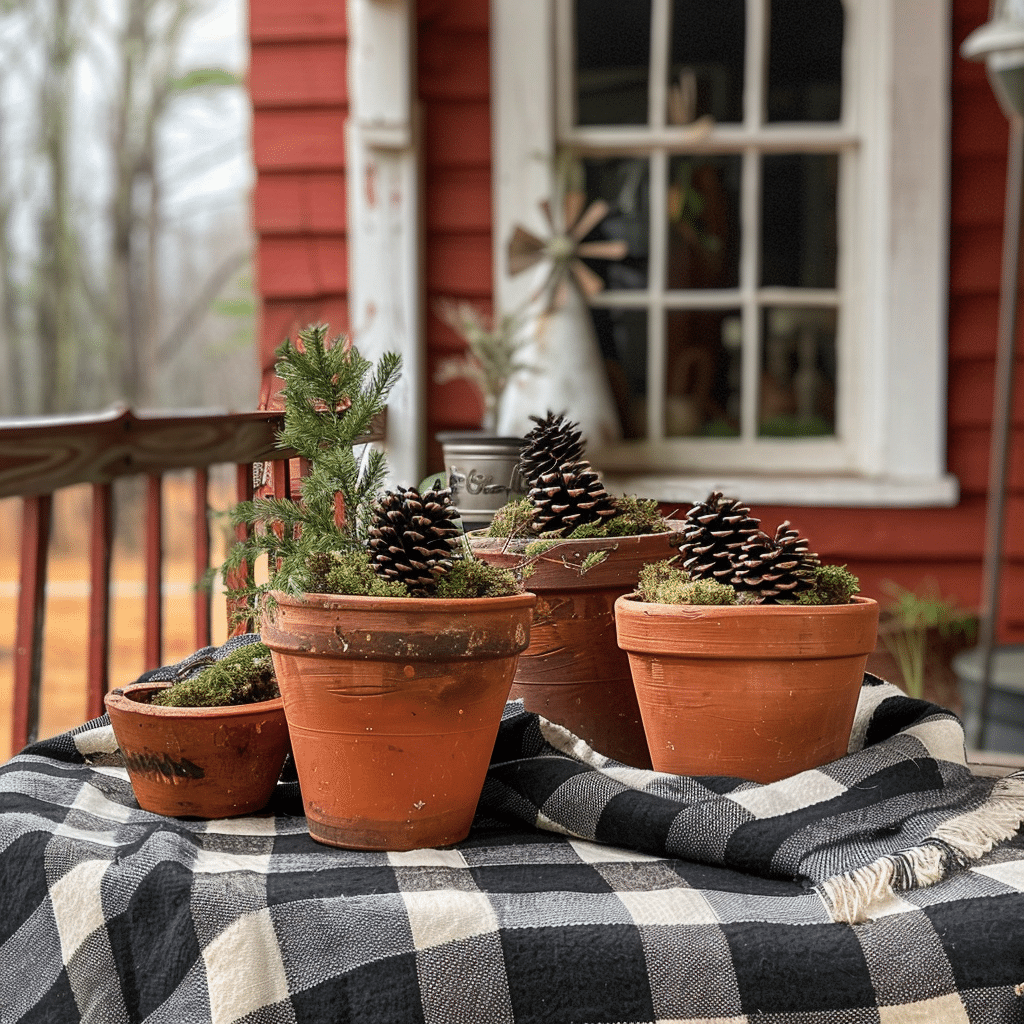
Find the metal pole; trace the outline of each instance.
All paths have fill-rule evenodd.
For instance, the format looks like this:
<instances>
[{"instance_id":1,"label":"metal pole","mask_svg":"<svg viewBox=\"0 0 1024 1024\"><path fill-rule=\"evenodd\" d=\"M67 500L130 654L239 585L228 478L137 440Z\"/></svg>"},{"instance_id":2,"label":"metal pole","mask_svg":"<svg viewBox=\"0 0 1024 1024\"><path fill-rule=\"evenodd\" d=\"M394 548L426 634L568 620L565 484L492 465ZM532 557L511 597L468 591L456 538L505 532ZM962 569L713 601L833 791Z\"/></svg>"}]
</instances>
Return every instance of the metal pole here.
<instances>
[{"instance_id":1,"label":"metal pole","mask_svg":"<svg viewBox=\"0 0 1024 1024\"><path fill-rule=\"evenodd\" d=\"M978 644L982 661L979 689L978 723L974 743L976 750L984 749L990 699L996 628L998 620L1011 425L1015 352L1018 314L1018 280L1021 237L1022 197L1022 180L1024 176L1024 118L1016 115L1009 117L1009 138L998 331L983 574L983 601Z\"/></svg>"}]
</instances>

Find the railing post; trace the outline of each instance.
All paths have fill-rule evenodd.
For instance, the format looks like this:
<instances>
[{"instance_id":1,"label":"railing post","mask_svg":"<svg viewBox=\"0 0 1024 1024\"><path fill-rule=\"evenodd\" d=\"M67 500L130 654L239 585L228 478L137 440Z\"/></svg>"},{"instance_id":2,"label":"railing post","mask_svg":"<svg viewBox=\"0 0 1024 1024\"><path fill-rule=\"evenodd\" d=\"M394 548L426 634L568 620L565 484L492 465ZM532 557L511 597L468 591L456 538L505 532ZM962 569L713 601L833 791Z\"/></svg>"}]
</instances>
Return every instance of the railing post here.
<instances>
[{"instance_id":1,"label":"railing post","mask_svg":"<svg viewBox=\"0 0 1024 1024\"><path fill-rule=\"evenodd\" d=\"M147 474L145 528L145 612L144 669L160 668L163 648L162 571L163 551L162 476L158 474Z\"/></svg>"},{"instance_id":2,"label":"railing post","mask_svg":"<svg viewBox=\"0 0 1024 1024\"><path fill-rule=\"evenodd\" d=\"M39 726L41 677L45 612L45 593L48 551L52 519L52 494L24 497L21 534L20 583L14 658L14 697L12 719L12 749L15 753L37 738Z\"/></svg>"},{"instance_id":3,"label":"railing post","mask_svg":"<svg viewBox=\"0 0 1024 1024\"><path fill-rule=\"evenodd\" d=\"M208 509L209 475L205 468L198 468L194 473L193 496L193 561L195 590L194 595L194 641L197 649L207 646L211 643L211 588L208 576L210 565L210 534Z\"/></svg>"},{"instance_id":4,"label":"railing post","mask_svg":"<svg viewBox=\"0 0 1024 1024\"><path fill-rule=\"evenodd\" d=\"M93 484L90 536L90 580L88 618L88 651L86 716L90 719L100 716L104 709L104 698L109 682L110 634L110 585L113 525L113 489L110 483Z\"/></svg>"}]
</instances>

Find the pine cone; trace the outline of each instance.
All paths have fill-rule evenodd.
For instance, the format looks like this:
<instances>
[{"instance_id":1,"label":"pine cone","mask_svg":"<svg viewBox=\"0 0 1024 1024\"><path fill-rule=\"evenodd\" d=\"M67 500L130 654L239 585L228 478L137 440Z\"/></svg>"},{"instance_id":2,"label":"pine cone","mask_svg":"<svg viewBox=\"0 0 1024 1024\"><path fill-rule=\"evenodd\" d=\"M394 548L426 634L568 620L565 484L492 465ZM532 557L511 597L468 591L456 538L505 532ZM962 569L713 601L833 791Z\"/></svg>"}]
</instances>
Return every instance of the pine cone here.
<instances>
[{"instance_id":1,"label":"pine cone","mask_svg":"<svg viewBox=\"0 0 1024 1024\"><path fill-rule=\"evenodd\" d=\"M578 424L567 421L562 414L556 415L550 411L543 420L536 416L530 417L537 425L525 435L520 455L519 470L529 487L537 487L542 477L557 470L564 465L578 462L583 458L584 446Z\"/></svg>"},{"instance_id":2,"label":"pine cone","mask_svg":"<svg viewBox=\"0 0 1024 1024\"><path fill-rule=\"evenodd\" d=\"M580 525L595 522L615 515L617 511L614 501L607 493L598 475L586 460L579 460L542 475L535 486L529 491L529 499L534 508L532 529L538 533L555 533L560 536L567 536Z\"/></svg>"},{"instance_id":3,"label":"pine cone","mask_svg":"<svg viewBox=\"0 0 1024 1024\"><path fill-rule=\"evenodd\" d=\"M712 491L705 500L694 505L686 515L679 545L683 558L683 567L693 579L712 579L731 584L736 571L738 560L745 544L760 534L759 521L749 515L750 509L735 499L724 497L720 491Z\"/></svg>"},{"instance_id":4,"label":"pine cone","mask_svg":"<svg viewBox=\"0 0 1024 1024\"><path fill-rule=\"evenodd\" d=\"M779 603L780 599L787 600L794 599L802 592L813 589L815 569L820 563L819 556L809 550L808 543L786 521L778 526L774 539L760 531L743 546L732 583L737 590L755 593L762 603Z\"/></svg>"},{"instance_id":5,"label":"pine cone","mask_svg":"<svg viewBox=\"0 0 1024 1024\"><path fill-rule=\"evenodd\" d=\"M413 595L423 596L433 592L437 578L448 570L452 563L451 555L459 544L459 531L452 521L459 514L451 502L449 489L432 489L422 494L414 487L385 492L374 511L368 542L372 568L383 578L404 583Z\"/></svg>"}]
</instances>

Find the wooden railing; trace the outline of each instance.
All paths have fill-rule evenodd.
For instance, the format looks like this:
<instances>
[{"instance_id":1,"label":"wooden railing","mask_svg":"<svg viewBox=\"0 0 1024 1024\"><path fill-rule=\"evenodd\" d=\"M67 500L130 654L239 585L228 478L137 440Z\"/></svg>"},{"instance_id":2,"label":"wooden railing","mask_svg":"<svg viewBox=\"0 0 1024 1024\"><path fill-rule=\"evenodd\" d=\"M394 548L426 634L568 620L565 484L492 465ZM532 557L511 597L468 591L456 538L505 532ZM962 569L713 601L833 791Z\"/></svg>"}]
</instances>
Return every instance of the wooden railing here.
<instances>
[{"instance_id":1,"label":"wooden railing","mask_svg":"<svg viewBox=\"0 0 1024 1024\"><path fill-rule=\"evenodd\" d=\"M181 413L142 415L122 410L96 415L0 420L0 498L21 497L20 572L13 668L12 749L16 751L38 736L45 599L54 492L76 485L91 484L92 495L89 531L89 584L87 658L87 716L101 715L108 684L110 649L111 566L114 515L113 482L121 477L143 475L146 481L144 524L144 668L160 666L163 652L163 534L162 490L165 473L181 470L192 471L192 520L194 573L193 612L195 647L208 646L211 635L210 588L202 584L210 563L209 468L217 464L234 464L238 499L253 495L253 464L271 463L270 489L280 496L291 493L288 451L277 448L276 435L282 424L282 413L267 411L229 414Z\"/></svg>"}]
</instances>

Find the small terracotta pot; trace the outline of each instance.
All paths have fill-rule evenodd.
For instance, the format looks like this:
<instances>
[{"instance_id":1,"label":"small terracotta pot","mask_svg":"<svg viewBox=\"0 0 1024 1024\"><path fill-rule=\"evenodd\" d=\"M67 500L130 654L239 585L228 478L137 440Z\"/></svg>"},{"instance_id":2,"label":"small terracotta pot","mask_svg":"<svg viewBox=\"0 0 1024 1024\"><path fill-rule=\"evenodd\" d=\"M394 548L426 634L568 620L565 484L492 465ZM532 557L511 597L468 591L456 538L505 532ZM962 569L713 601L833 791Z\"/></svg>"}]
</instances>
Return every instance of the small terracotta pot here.
<instances>
[{"instance_id":1,"label":"small terracotta pot","mask_svg":"<svg viewBox=\"0 0 1024 1024\"><path fill-rule=\"evenodd\" d=\"M879 606L872 599L856 598L852 604L829 606L705 606L652 604L627 596L617 600L615 609L618 643L628 654L654 769L674 774L731 776L768 783L829 762L846 754L868 654L875 648Z\"/></svg>"},{"instance_id":2,"label":"small terracotta pot","mask_svg":"<svg viewBox=\"0 0 1024 1024\"><path fill-rule=\"evenodd\" d=\"M146 810L174 817L221 818L253 813L265 807L274 792L290 744L281 698L249 704L207 708L179 708L149 704L152 694L167 687L166 683L137 683L108 692L104 700L139 806Z\"/></svg>"},{"instance_id":3,"label":"small terracotta pot","mask_svg":"<svg viewBox=\"0 0 1024 1024\"><path fill-rule=\"evenodd\" d=\"M310 594L295 598L275 592L276 607L264 617L262 639L271 650L287 716L310 836L329 845L372 850L401 850L452 844L468 834L480 795L518 656L529 644L532 594L470 600L379 598Z\"/></svg>"},{"instance_id":4,"label":"small terracotta pot","mask_svg":"<svg viewBox=\"0 0 1024 1024\"><path fill-rule=\"evenodd\" d=\"M599 752L631 766L651 768L651 761L626 653L616 643L614 605L618 597L635 590L642 565L671 557L673 531L650 535L560 542L535 561L524 584L537 595L530 645L520 659L510 697L523 700L526 708L569 729ZM523 563L527 541L474 537L471 543L478 558L511 568ZM599 552L607 552L605 559L584 572L579 569L587 557Z\"/></svg>"}]
</instances>

